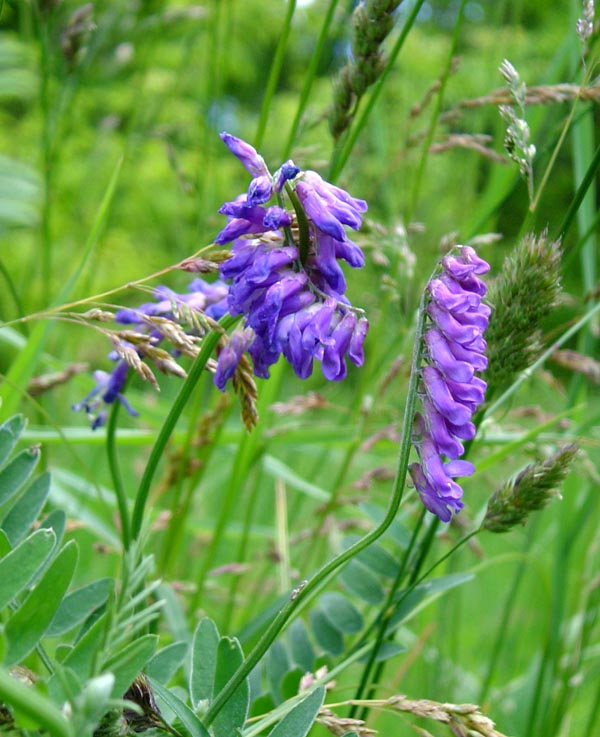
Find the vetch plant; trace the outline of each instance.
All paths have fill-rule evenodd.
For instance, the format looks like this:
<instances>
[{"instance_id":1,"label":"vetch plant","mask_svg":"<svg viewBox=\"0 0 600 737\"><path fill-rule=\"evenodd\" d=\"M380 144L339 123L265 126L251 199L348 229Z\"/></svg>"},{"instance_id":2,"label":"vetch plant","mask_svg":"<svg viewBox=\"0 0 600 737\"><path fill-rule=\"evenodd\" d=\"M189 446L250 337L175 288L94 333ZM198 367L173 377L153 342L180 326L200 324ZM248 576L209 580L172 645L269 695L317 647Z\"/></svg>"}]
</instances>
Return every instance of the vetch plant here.
<instances>
[{"instance_id":1,"label":"vetch plant","mask_svg":"<svg viewBox=\"0 0 600 737\"><path fill-rule=\"evenodd\" d=\"M525 64L513 36L540 52L521 73L534 81L548 46L540 31L552 13L513 12L508 6L366 0L356 3L266 3L258 1L177 6L167 2L97 8L92 31L88 5L70 18L57 2L4 6L11 37L0 36L3 114L11 139L33 147L28 161L40 162L39 202L12 159L0 162L0 312L0 650L0 728L18 737L157 737L292 737L429 733L467 737L561 737L569 727L595 735L599 711L593 703L598 646L596 430L594 327L597 314L594 189L599 157L584 134L600 94L591 79L597 52L592 3L586 3L565 47L588 70L582 83L525 88L516 69ZM535 130L546 133L540 159L549 161L529 209L518 200L524 192L496 155L473 164L484 130L460 130L475 106L504 104L507 148L533 193L533 149L524 103L537 105ZM497 85L481 51L499 23L520 33L497 34L514 63L502 63L506 89L484 94ZM84 326L108 359L85 385L79 333ZM240 195L227 181L236 168L249 176ZM29 59L32 81L26 94L15 94ZM472 622L486 590L485 628ZM409 129L412 114L430 119L422 132ZM241 402L241 419L232 410L231 387ZM559 104L577 103L561 124ZM477 44L462 42L478 23ZM13 416L19 404L35 421ZM253 67L272 57L269 71Z\"/></svg>"}]
</instances>

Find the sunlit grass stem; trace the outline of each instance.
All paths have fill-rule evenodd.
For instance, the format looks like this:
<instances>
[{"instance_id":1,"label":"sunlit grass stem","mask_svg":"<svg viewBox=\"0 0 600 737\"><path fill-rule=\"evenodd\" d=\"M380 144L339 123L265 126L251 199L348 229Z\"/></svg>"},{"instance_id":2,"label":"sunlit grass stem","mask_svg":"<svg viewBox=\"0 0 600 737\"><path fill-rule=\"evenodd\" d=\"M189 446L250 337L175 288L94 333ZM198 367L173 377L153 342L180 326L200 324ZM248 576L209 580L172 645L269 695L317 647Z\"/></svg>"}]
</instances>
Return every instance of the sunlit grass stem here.
<instances>
[{"instance_id":1,"label":"sunlit grass stem","mask_svg":"<svg viewBox=\"0 0 600 737\"><path fill-rule=\"evenodd\" d=\"M219 331L214 330L203 338L200 351L193 364L177 396L174 401L164 422L154 445L147 463L136 495L131 523L131 534L133 539L137 539L141 533L143 524L145 508L153 479L175 426L189 399L192 392L203 373L207 363L221 336ZM220 322L221 327L226 330L237 322L238 318L227 314Z\"/></svg>"}]
</instances>

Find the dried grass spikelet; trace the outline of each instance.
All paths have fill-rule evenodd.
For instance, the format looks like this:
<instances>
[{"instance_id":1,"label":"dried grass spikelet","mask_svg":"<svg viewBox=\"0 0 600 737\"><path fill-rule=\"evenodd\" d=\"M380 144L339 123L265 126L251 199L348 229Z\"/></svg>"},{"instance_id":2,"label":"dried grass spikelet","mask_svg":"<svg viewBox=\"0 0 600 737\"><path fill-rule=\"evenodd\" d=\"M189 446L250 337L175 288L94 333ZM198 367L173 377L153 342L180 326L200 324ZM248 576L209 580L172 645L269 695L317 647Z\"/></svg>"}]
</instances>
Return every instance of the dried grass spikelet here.
<instances>
[{"instance_id":1,"label":"dried grass spikelet","mask_svg":"<svg viewBox=\"0 0 600 737\"><path fill-rule=\"evenodd\" d=\"M219 270L219 265L231 257L231 253L229 250L219 249L204 255L204 257L194 256L185 259L178 264L179 269L192 273L217 273Z\"/></svg>"},{"instance_id":2,"label":"dried grass spikelet","mask_svg":"<svg viewBox=\"0 0 600 737\"><path fill-rule=\"evenodd\" d=\"M188 334L178 323L165 317L153 316L148 316L143 319L178 351L187 357L194 358L198 355L200 338L196 336Z\"/></svg>"},{"instance_id":3,"label":"dried grass spikelet","mask_svg":"<svg viewBox=\"0 0 600 737\"><path fill-rule=\"evenodd\" d=\"M114 316L113 312L105 310L98 308L93 308L83 313L80 314L79 317L90 320L103 323L108 322L114 322Z\"/></svg>"},{"instance_id":4,"label":"dried grass spikelet","mask_svg":"<svg viewBox=\"0 0 600 737\"><path fill-rule=\"evenodd\" d=\"M160 390L159 386L153 373L149 367L142 360L138 352L141 345L148 344L150 340L149 336L131 331L121 331L117 333L110 334L110 339L114 349L118 356L126 361L127 365L139 375L144 380L149 382L156 390ZM124 339L129 343L137 342L136 349L123 342ZM127 337L123 337L122 333L127 335Z\"/></svg>"},{"instance_id":5,"label":"dried grass spikelet","mask_svg":"<svg viewBox=\"0 0 600 737\"><path fill-rule=\"evenodd\" d=\"M233 387L237 394L240 400L242 408L242 421L249 433L256 425L259 418L257 407L258 391L253 377L252 366L247 356L243 354L240 359L232 379Z\"/></svg>"},{"instance_id":6,"label":"dried grass spikelet","mask_svg":"<svg viewBox=\"0 0 600 737\"><path fill-rule=\"evenodd\" d=\"M496 729L494 722L482 713L479 706L467 703L461 704L443 703L425 699L410 699L403 695L396 695L386 699L349 700L342 705L353 705L388 711L393 710L410 714L415 717L434 721L446 725L455 737L506 737ZM322 707L316 720L335 735L343 735L350 731L354 731L362 737L377 733L366 726L364 720L340 718L332 711L333 705ZM411 723L411 727L420 735L429 735L429 731Z\"/></svg>"}]
</instances>

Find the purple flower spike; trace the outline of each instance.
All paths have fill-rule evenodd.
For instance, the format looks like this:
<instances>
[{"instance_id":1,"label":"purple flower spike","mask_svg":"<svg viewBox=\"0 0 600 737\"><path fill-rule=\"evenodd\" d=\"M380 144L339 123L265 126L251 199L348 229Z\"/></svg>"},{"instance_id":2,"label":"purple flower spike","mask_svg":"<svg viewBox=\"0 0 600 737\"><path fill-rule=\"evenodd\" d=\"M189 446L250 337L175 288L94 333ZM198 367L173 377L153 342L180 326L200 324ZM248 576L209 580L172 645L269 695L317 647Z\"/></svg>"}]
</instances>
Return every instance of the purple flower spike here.
<instances>
[{"instance_id":1,"label":"purple flower spike","mask_svg":"<svg viewBox=\"0 0 600 737\"><path fill-rule=\"evenodd\" d=\"M369 326L365 317L359 317L345 296L346 282L340 258L356 268L364 266L364 256L360 248L346 237L346 225L358 230L367 207L365 202L326 182L315 172L301 170L290 160L284 163L271 178L262 159L251 146L227 134L221 134L225 143L240 160L253 177L247 193L223 205L218 211L230 220L214 241L219 244L232 242L230 259L220 265L221 277L230 281L228 303L230 314L243 316L245 343L239 337L219 354L216 384L222 390L233 375L243 351L247 350L252 359L256 376L269 377L269 369L283 353L299 378L311 376L315 360L321 362L324 376L329 380L342 380L347 372L346 358L359 367L364 362L363 343ZM308 248L303 248L301 258L298 240L298 200L308 220ZM278 195L278 206L266 206L274 194ZM459 415L455 419L460 425L466 419Z\"/></svg>"},{"instance_id":2,"label":"purple flower spike","mask_svg":"<svg viewBox=\"0 0 600 737\"><path fill-rule=\"evenodd\" d=\"M471 247L461 247L457 254L446 256L442 261L442 273L428 284L427 290L430 300L426 309L431 324L424 334L424 365L421 370L421 379L424 392L423 401L423 413L415 416L413 441L421 462L412 464L409 469L414 484L425 507L445 522L450 521L453 511L458 512L462 507L462 487L453 479L474 474L475 468L470 462L459 459L465 450L460 440L470 440L475 436L476 428L470 418L484 399L486 383L474 373L486 368L487 360L484 354L486 344L483 335L487 326L490 308L480 301L486 292L486 286L477 276L489 271L489 266Z\"/></svg>"}]
</instances>

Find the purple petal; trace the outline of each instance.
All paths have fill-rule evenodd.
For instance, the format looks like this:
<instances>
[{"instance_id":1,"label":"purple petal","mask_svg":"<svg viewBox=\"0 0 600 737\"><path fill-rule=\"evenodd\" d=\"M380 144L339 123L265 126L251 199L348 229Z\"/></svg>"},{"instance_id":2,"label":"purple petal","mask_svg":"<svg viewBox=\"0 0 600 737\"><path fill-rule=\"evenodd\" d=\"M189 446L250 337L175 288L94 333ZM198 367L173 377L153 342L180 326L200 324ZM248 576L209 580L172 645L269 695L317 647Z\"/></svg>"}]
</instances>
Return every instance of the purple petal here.
<instances>
[{"instance_id":1,"label":"purple petal","mask_svg":"<svg viewBox=\"0 0 600 737\"><path fill-rule=\"evenodd\" d=\"M225 132L221 132L220 136L223 141L230 151L237 157L252 176L257 177L263 175L268 175L268 170L263 159L251 145L236 137Z\"/></svg>"},{"instance_id":2,"label":"purple petal","mask_svg":"<svg viewBox=\"0 0 600 737\"><path fill-rule=\"evenodd\" d=\"M442 416L454 424L461 425L470 420L472 413L462 404L454 400L449 390L443 375L436 369L430 366L423 366L421 373L424 385L428 395Z\"/></svg>"}]
</instances>

